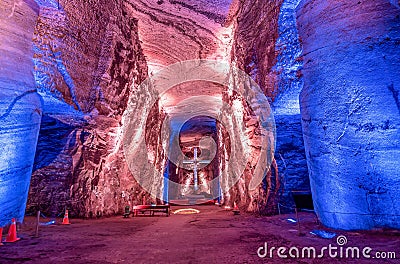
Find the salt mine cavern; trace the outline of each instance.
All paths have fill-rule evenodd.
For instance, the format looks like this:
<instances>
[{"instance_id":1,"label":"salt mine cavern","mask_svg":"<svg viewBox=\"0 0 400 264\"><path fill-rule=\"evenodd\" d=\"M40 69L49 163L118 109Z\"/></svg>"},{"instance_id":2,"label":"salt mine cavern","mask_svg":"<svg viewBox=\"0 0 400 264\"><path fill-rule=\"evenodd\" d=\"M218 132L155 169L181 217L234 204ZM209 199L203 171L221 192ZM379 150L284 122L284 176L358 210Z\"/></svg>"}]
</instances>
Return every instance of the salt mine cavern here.
<instances>
[{"instance_id":1,"label":"salt mine cavern","mask_svg":"<svg viewBox=\"0 0 400 264\"><path fill-rule=\"evenodd\" d=\"M0 8L0 263L318 263L315 259L330 263L397 263L400 255L400 1L395 0L115 0L2 0Z\"/></svg>"}]
</instances>

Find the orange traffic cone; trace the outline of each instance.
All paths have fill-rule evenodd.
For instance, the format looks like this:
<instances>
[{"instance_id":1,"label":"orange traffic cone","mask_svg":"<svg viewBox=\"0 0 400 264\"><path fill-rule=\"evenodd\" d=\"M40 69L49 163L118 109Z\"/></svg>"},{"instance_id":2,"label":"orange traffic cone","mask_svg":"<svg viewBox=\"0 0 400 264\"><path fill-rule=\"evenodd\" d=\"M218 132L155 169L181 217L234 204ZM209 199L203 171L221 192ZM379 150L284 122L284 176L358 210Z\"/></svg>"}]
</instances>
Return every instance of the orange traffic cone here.
<instances>
[{"instance_id":1,"label":"orange traffic cone","mask_svg":"<svg viewBox=\"0 0 400 264\"><path fill-rule=\"evenodd\" d=\"M68 213L68 211L66 208L65 213L63 220L62 225L70 225Z\"/></svg>"},{"instance_id":2,"label":"orange traffic cone","mask_svg":"<svg viewBox=\"0 0 400 264\"><path fill-rule=\"evenodd\" d=\"M5 245L2 243L2 233L3 229L1 226L0 231L0 246L1 246Z\"/></svg>"},{"instance_id":3,"label":"orange traffic cone","mask_svg":"<svg viewBox=\"0 0 400 264\"><path fill-rule=\"evenodd\" d=\"M3 242L12 243L10 242L15 242L21 239L17 237L16 220L17 219L13 218L9 229L8 234L6 237L6 240Z\"/></svg>"},{"instance_id":4,"label":"orange traffic cone","mask_svg":"<svg viewBox=\"0 0 400 264\"><path fill-rule=\"evenodd\" d=\"M233 211L234 215L239 215L240 213L239 209L235 201L234 203L234 207Z\"/></svg>"}]
</instances>

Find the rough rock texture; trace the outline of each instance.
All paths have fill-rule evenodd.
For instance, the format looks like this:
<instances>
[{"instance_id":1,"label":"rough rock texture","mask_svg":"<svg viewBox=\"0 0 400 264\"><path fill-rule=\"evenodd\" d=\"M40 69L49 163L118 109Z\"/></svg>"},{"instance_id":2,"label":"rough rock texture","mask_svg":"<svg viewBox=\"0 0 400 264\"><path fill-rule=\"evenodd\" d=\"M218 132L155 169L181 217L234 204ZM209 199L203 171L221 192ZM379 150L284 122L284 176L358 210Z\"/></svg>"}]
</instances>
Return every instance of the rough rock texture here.
<instances>
[{"instance_id":1,"label":"rough rock texture","mask_svg":"<svg viewBox=\"0 0 400 264\"><path fill-rule=\"evenodd\" d=\"M276 57L275 44L278 37L278 20L279 8L283 1L242 1L236 6L235 15L232 26L234 29L234 39L232 44L231 59L232 63L252 77L257 83L266 96L269 97L273 96L276 78L276 74L272 74L272 67L274 66ZM259 212L265 214L272 214L276 212L277 196L280 184L276 161L272 161L273 167L265 176L265 182L253 190L249 190L249 183L252 177L255 173L255 167L260 158L260 136L262 133L259 122L252 112L253 109L249 108L244 98L236 98L231 96L228 89L224 94L224 99L228 104L233 106L232 109L224 109L223 114L227 116L233 127L236 128L235 135L230 135L231 144L241 145L240 148L251 153L251 158L247 164L244 172L230 192L224 196L224 200L226 200L231 204L235 201L243 209L254 212ZM248 139L239 138L241 127L246 127ZM226 157L226 147L219 151L224 159ZM225 169L227 170L227 175L232 174L229 167ZM239 117L233 113L241 112ZM233 111L232 115L229 111ZM223 145L227 145L225 141Z\"/></svg>"},{"instance_id":2,"label":"rough rock texture","mask_svg":"<svg viewBox=\"0 0 400 264\"><path fill-rule=\"evenodd\" d=\"M167 185L162 180L162 173L180 183L190 180L190 171L182 171L180 176L173 174L174 166L167 165L168 138L179 133L173 124L189 111L201 115L222 111L223 119L237 130L229 137L223 127L212 126L214 140L218 145L218 157L211 166L199 172L204 179L213 179L220 171L225 192L223 203L232 206L236 201L243 210L272 214L276 212L276 205L282 177L294 189L306 185L304 169L294 169L297 164L304 167L304 158L300 136L299 113L282 114L280 121L280 138L278 162L270 161L273 165L264 182L254 189L249 188L254 174L265 176L257 168L260 156L262 130L258 119L243 95L232 94L232 87L219 87L215 84L199 83L173 87L167 94L158 95L151 86L137 87L147 76L147 63L152 77L159 67L190 59L224 59L249 73L260 85L264 93L272 99L280 102L278 95L289 94L290 101L299 102L295 99L299 84L296 57L298 50L297 35L286 31L294 29L293 6L289 6L285 12L281 10L282 1L180 1L122 1L42 1L34 42L35 76L39 91L44 99L44 116L35 162L29 206L30 211L38 209L54 215L61 213L65 207L71 208L73 214L83 216L98 216L112 214L122 210L124 205L143 202L146 190L155 193L163 192L168 201ZM245 169L233 189L228 188L232 170L226 160L237 155L229 150L232 144L250 154ZM199 125L195 134L184 140L187 156L191 155L189 150L201 133ZM282 18L287 12L291 17L290 24L282 26ZM171 122L171 131L160 130L164 122ZM124 131L131 131L132 138L123 143ZM230 86L237 82L237 72L232 72ZM145 182L144 189L139 187L133 176ZM288 50L282 49L286 41L293 42ZM125 158L122 146L125 142L129 147ZM184 106L178 103L199 95ZM146 135L139 143L134 135ZM283 109L286 105L278 103L274 107ZM146 194L146 202L155 201ZM278 173L278 163L282 168L283 174ZM134 159L141 154L146 160ZM227 105L221 110L221 101ZM206 100L199 96L210 96Z\"/></svg>"},{"instance_id":3,"label":"rough rock texture","mask_svg":"<svg viewBox=\"0 0 400 264\"><path fill-rule=\"evenodd\" d=\"M23 219L29 186L29 182L32 171L33 161L39 130L42 111L41 97L36 92L34 80L32 73L33 65L31 58L33 54L31 43L35 23L38 13L38 7L34 1L22 1L18 4L13 1L2 1L0 8L0 128L0 226L1 227L11 222L11 218L17 218L19 222Z\"/></svg>"},{"instance_id":4,"label":"rough rock texture","mask_svg":"<svg viewBox=\"0 0 400 264\"><path fill-rule=\"evenodd\" d=\"M34 41L35 49L35 76L38 83L40 92L63 101L86 113L90 112L95 108L99 114L111 116L121 115L128 100L133 79L138 80L143 79L147 76L145 63L143 55L139 52L140 48L137 32L137 20L128 13L122 1L111 3L104 1L60 1L57 7L49 3L41 6L39 18L37 22Z\"/></svg>"},{"instance_id":5,"label":"rough rock texture","mask_svg":"<svg viewBox=\"0 0 400 264\"><path fill-rule=\"evenodd\" d=\"M165 66L177 62L187 60L211 58L222 59L229 51L229 45L225 45L231 41L231 28L223 26L230 17L230 8L231 0L161 0L156 2L148 0L140 0L136 1L128 1L129 8L139 20L139 32L140 38L143 43L143 49L147 59L149 66L150 73L156 70L161 66Z\"/></svg>"},{"instance_id":6,"label":"rough rock texture","mask_svg":"<svg viewBox=\"0 0 400 264\"><path fill-rule=\"evenodd\" d=\"M147 75L147 68L137 35L137 20L128 14L122 1L109 2L105 1L61 1L57 4L49 1L42 3L35 33L34 46L35 76L39 91L45 102L43 123L36 157L28 210L40 209L52 215L62 212L65 207L70 207L74 215L89 216L98 216L112 214L122 210L126 204L141 201L143 190L137 185L125 164L121 144L121 118L135 83L140 83Z\"/></svg>"},{"instance_id":7,"label":"rough rock texture","mask_svg":"<svg viewBox=\"0 0 400 264\"><path fill-rule=\"evenodd\" d=\"M303 82L300 70L303 63L300 56L302 52L297 29L296 20L296 7L300 1L298 0L285 0L281 7L278 22L278 30L279 36L275 46L278 53L276 64L272 71L277 74L277 93L272 104L277 129L276 134L277 136L275 157L279 168L279 172L282 180L282 197L280 198L281 212L293 212L293 207L295 206L291 192L294 191L304 191L309 192L310 188L302 130L299 100L299 95L303 86Z\"/></svg>"},{"instance_id":8,"label":"rough rock texture","mask_svg":"<svg viewBox=\"0 0 400 264\"><path fill-rule=\"evenodd\" d=\"M400 109L399 97L400 81L400 9L383 0L351 1L310 1L301 2L298 11L299 33L304 45L304 88L301 94L301 110L306 152L315 207L322 223L330 227L344 229L370 229L376 227L384 227L399 228L400 218L399 194L400 186Z\"/></svg>"},{"instance_id":9,"label":"rough rock texture","mask_svg":"<svg viewBox=\"0 0 400 264\"><path fill-rule=\"evenodd\" d=\"M272 98L276 97L277 75L271 70L276 63L276 59L278 54L275 46L278 38L278 18L283 0L269 1L258 0L254 1L247 0L242 2L237 11L237 18L234 25L235 31L235 36L232 51L232 57L236 62L239 68L250 74L253 78L260 86L267 97Z\"/></svg>"},{"instance_id":10,"label":"rough rock texture","mask_svg":"<svg viewBox=\"0 0 400 264\"><path fill-rule=\"evenodd\" d=\"M0 197L2 204L0 220L22 215L41 113L40 104L30 72L33 57L36 87L43 100L43 114L29 200L29 211L39 209L54 216L69 206L73 214L87 217L114 214L128 204L155 201L133 178L149 168L156 169L142 175L154 192L164 192L167 187L160 176L170 173L174 177L167 160L169 137L181 131L161 131L162 123L183 117L177 102L196 95L210 95L208 99L193 100L187 106L196 113L221 112L221 118L236 129L230 135L218 121L212 133L218 137L218 168L224 193L222 202L230 206L236 201L242 209L253 212L276 213L278 193L283 187L284 203L290 204L288 190L308 188L299 120L298 94L302 86L302 75L298 71L304 61L304 87L301 97L301 113L307 159L315 205L322 222L331 227L347 229L367 229L375 227L400 227L398 202L400 149L399 46L399 1L325 1L303 0L298 9L298 27L304 50L304 59L299 57L300 47L294 15L298 0L255 1L201 0L122 1L39 0L40 14L36 23L33 55L30 49L31 35L38 9L32 1L17 2L3 1L1 6L0 111L1 142ZM220 88L210 85L180 87L161 97L150 86L137 87L147 76L147 63L152 77L159 68L179 61L204 58L225 59L251 75L258 83L274 108L277 122L277 140L275 158L263 184L251 190L250 185L260 157L260 123L243 95L233 94L232 87L238 80L238 72L231 72L227 87ZM131 129L146 136L140 143L131 138L132 149L145 156L147 160L124 159L122 131ZM234 171L227 161L239 154L230 150L233 146L250 154L243 172L232 189L227 187ZM214 166L205 177L214 178ZM186 143L196 141L200 133L195 135ZM187 173L176 181L186 181ZM183 146L188 156L190 146Z\"/></svg>"},{"instance_id":11,"label":"rough rock texture","mask_svg":"<svg viewBox=\"0 0 400 264\"><path fill-rule=\"evenodd\" d=\"M276 147L275 158L278 166L282 188L281 192L281 196L279 200L281 212L292 212L295 205L291 191L301 191L310 192L310 185L307 167L304 145L300 114L296 115L277 115L276 112L274 116L276 124Z\"/></svg>"},{"instance_id":12,"label":"rough rock texture","mask_svg":"<svg viewBox=\"0 0 400 264\"><path fill-rule=\"evenodd\" d=\"M150 71L155 71L158 67L181 61L192 59L225 59L229 61L236 55L231 52L234 36L245 33L245 25L241 26L242 32L233 32L235 25L234 21L237 15L244 17L247 11L243 9L239 12L239 4L235 1L229 9L230 1L187 1L159 1L156 6L147 1L141 1L129 2L130 9L139 19L139 29L140 37L143 42L144 53L150 66ZM198 86L193 85L197 90L190 87L186 90L177 89L176 93L172 92L161 97L161 103L171 117L172 121L181 117L184 111L180 108L174 111L174 106L186 97L200 96L205 94L213 96L218 101L225 92L225 103L231 106L225 117L233 126L237 125L238 130L247 130L249 137L254 137L252 146L247 146L248 138L242 138L237 135L230 138L232 144L243 145L251 153L248 168L235 189L225 196L224 203L232 206L235 200L244 209L252 212L263 210L268 196L263 185L253 193L248 193L248 186L251 180L252 172L259 156L258 144L259 135L254 136L258 126L257 121L252 118L251 110L246 110L246 105L243 99L230 98L226 90L213 94L210 85ZM209 100L194 100L186 106L188 110L204 115L207 111L218 112L221 106ZM277 38L266 38L265 42L273 46ZM248 111L248 113L240 114L234 117L234 111ZM221 175L223 180L229 178L229 170L225 170L225 176ZM227 138L219 138L219 142L228 145ZM254 7L254 12L261 16L260 10ZM247 2L245 8L249 8L253 3ZM171 179L175 177L174 172L169 172ZM173 136L180 131L172 131ZM170 171L174 169L173 165L169 167ZM237 103L237 109L232 104ZM263 6L261 0L258 5ZM136 123L140 123L139 116ZM256 29L261 32L261 27ZM219 161L224 157L219 156ZM268 25L267 21L262 25ZM256 38L256 32L252 38ZM229 188L223 191L229 192ZM238 57L244 55L240 53Z\"/></svg>"},{"instance_id":13,"label":"rough rock texture","mask_svg":"<svg viewBox=\"0 0 400 264\"><path fill-rule=\"evenodd\" d=\"M273 68L273 73L278 75L277 78L276 95L273 99L273 106L275 115L296 115L300 114L299 95L303 85L302 76L300 70L303 64L301 55L302 51L297 28L296 19L296 8L301 0L285 0L280 8L280 11L278 21L278 38L275 47L277 53L276 62Z\"/></svg>"},{"instance_id":14,"label":"rough rock texture","mask_svg":"<svg viewBox=\"0 0 400 264\"><path fill-rule=\"evenodd\" d=\"M275 161L270 175L276 183L269 187L275 189L277 183L280 187L280 196L271 197L273 202L269 211L275 213L277 201L290 211L294 204L290 192L294 190L308 190L309 186L302 132L298 97L302 86L302 81L298 71L302 64L299 58L301 50L296 27L295 9L299 1L287 0L285 1L243 1L239 7L237 14L238 18L235 25L235 38L232 51L232 58L238 66L252 76L257 82L270 100L276 123L276 138Z\"/></svg>"}]
</instances>

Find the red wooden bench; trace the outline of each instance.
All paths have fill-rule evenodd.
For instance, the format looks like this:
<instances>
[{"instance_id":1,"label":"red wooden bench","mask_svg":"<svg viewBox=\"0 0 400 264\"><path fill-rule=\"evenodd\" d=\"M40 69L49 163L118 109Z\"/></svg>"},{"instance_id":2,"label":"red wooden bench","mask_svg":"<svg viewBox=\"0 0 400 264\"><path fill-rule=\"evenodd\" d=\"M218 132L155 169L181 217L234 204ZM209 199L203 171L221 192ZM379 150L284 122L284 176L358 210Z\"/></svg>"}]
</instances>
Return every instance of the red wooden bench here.
<instances>
[{"instance_id":1,"label":"red wooden bench","mask_svg":"<svg viewBox=\"0 0 400 264\"><path fill-rule=\"evenodd\" d=\"M168 216L170 215L170 205L137 205L132 207L134 216L138 216L138 213L141 212L144 214L146 212L150 212L150 215L153 216L155 212L158 212L165 213L167 217Z\"/></svg>"}]
</instances>

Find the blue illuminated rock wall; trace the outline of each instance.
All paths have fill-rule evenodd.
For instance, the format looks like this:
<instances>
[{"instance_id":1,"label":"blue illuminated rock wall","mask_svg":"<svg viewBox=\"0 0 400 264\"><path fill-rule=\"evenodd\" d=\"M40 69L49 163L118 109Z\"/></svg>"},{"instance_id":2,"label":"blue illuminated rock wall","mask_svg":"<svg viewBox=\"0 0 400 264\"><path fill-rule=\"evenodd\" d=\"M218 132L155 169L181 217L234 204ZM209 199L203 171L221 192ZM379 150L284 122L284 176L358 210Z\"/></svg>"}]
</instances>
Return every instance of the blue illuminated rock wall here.
<instances>
[{"instance_id":1,"label":"blue illuminated rock wall","mask_svg":"<svg viewBox=\"0 0 400 264\"><path fill-rule=\"evenodd\" d=\"M22 1L17 5L10 1L2 1L0 11L0 86L0 228L11 222L11 218L17 218L17 222L23 220L29 187L42 112L42 104L40 96L36 92L34 80L32 73L33 67L32 59L33 53L31 46L35 22L38 14L38 7L34 1Z\"/></svg>"},{"instance_id":2,"label":"blue illuminated rock wall","mask_svg":"<svg viewBox=\"0 0 400 264\"><path fill-rule=\"evenodd\" d=\"M285 0L281 7L278 22L278 28L279 36L275 46L278 53L277 62L273 69L278 78L276 96L272 104L274 110L274 114L276 125L276 147L275 158L279 167L279 171L282 181L282 196L280 200L280 205L281 212L293 212L294 203L291 191L309 191L310 187L302 130L299 100L299 95L303 85L303 81L300 72L303 63L300 57L302 51L299 39L296 22L296 8L301 0Z\"/></svg>"},{"instance_id":3,"label":"blue illuminated rock wall","mask_svg":"<svg viewBox=\"0 0 400 264\"><path fill-rule=\"evenodd\" d=\"M291 195L292 190L310 190L302 132L299 102L299 96L303 83L299 70L303 64L299 57L301 53L301 47L296 26L296 10L299 0L255 1L248 0L241 3L238 14L233 52L237 64L255 79L270 100L276 124L276 145L275 158L279 172L280 186L279 203L286 207L286 212L293 212L294 202Z\"/></svg>"},{"instance_id":4,"label":"blue illuminated rock wall","mask_svg":"<svg viewBox=\"0 0 400 264\"><path fill-rule=\"evenodd\" d=\"M302 1L298 9L298 27L304 50L304 88L301 94L301 110L306 152L315 207L321 222L327 226L340 229L370 229L377 227L400 228L400 96L400 9L385 0L345 1L321 1L310 0Z\"/></svg>"}]
</instances>

